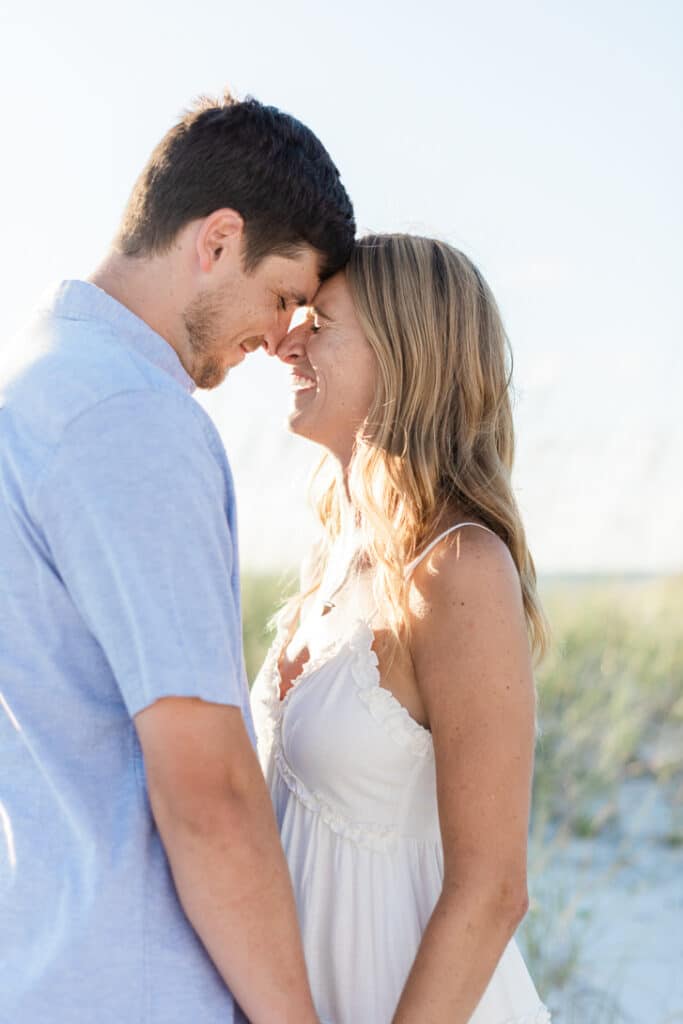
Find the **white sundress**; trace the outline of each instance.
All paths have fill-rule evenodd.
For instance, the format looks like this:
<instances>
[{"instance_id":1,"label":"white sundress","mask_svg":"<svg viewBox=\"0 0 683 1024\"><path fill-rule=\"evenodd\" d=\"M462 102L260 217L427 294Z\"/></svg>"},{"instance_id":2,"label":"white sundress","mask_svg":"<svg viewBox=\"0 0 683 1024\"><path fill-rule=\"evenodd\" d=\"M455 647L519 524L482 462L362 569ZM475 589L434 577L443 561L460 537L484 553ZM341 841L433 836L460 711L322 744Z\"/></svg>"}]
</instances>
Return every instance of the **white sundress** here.
<instances>
[{"instance_id":1,"label":"white sundress","mask_svg":"<svg viewBox=\"0 0 683 1024\"><path fill-rule=\"evenodd\" d=\"M424 931L443 886L443 853L438 821L434 751L430 732L419 724L387 689L381 688L371 626L373 607L367 577L360 573L334 594L336 605L324 616L320 602L306 616L296 639L304 638L311 657L282 700L278 659L286 638L283 630L275 640L252 689L251 705L257 732L259 757L268 783L293 884L305 956L315 1005L322 1024L390 1024ZM507 945L469 1024L548 1024L551 1017L538 995L514 938ZM407 568L410 572L432 545Z\"/></svg>"}]
</instances>

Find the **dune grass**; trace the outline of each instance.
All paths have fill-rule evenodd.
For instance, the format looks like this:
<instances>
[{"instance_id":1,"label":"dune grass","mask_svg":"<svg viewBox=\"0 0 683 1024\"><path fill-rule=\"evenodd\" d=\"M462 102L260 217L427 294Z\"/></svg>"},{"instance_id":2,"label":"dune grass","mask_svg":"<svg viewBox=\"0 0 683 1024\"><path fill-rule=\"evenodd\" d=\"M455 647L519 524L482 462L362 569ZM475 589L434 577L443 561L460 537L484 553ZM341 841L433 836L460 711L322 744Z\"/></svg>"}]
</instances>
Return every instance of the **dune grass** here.
<instances>
[{"instance_id":1,"label":"dune grass","mask_svg":"<svg viewBox=\"0 0 683 1024\"><path fill-rule=\"evenodd\" d=\"M627 893L620 879L634 861L648 864L654 878L683 840L683 575L654 579L542 580L541 595L555 635L551 653L537 673L541 735L537 743L529 853L531 906L521 930L526 958L538 988L549 996L557 1023L612 1024L633 1019L622 1005L620 988L595 989L583 984L583 938L590 925L596 889ZM625 969L640 972L645 987L649 968L635 959ZM577 864L577 840L585 852Z\"/></svg>"},{"instance_id":2,"label":"dune grass","mask_svg":"<svg viewBox=\"0 0 683 1024\"><path fill-rule=\"evenodd\" d=\"M545 582L540 591L556 638L551 653L537 673L541 735L537 748L534 793L535 815L541 820L569 825L576 836L592 836L618 823L620 786L629 778L649 776L675 791L683 769L683 576L646 580L607 580L587 583ZM673 805L670 842L679 842L681 822Z\"/></svg>"}]
</instances>

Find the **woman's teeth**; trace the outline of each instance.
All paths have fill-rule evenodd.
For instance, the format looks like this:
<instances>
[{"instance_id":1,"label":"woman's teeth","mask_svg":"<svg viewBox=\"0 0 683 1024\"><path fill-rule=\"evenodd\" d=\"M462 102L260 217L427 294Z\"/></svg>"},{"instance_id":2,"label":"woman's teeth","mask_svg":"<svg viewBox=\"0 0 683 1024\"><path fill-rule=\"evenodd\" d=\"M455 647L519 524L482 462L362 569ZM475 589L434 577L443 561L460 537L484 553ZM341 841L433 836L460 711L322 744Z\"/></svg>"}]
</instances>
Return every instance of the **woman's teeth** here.
<instances>
[{"instance_id":1,"label":"woman's teeth","mask_svg":"<svg viewBox=\"0 0 683 1024\"><path fill-rule=\"evenodd\" d=\"M291 376L291 385L293 390L300 391L312 389L316 389L316 382L310 378L294 373Z\"/></svg>"}]
</instances>

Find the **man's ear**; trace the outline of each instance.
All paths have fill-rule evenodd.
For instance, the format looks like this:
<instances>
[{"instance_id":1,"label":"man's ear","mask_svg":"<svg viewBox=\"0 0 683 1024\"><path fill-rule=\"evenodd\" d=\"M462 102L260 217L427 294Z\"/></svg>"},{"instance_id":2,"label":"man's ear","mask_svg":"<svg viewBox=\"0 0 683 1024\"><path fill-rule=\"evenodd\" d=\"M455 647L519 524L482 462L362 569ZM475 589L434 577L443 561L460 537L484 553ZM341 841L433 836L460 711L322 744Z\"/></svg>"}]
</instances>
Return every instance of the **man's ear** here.
<instances>
[{"instance_id":1,"label":"man's ear","mask_svg":"<svg viewBox=\"0 0 683 1024\"><path fill-rule=\"evenodd\" d=\"M208 274L220 259L230 254L235 254L237 258L241 258L241 252L244 235L244 220L238 212L229 208L223 208L213 212L204 219L196 236L196 248L200 271Z\"/></svg>"}]
</instances>

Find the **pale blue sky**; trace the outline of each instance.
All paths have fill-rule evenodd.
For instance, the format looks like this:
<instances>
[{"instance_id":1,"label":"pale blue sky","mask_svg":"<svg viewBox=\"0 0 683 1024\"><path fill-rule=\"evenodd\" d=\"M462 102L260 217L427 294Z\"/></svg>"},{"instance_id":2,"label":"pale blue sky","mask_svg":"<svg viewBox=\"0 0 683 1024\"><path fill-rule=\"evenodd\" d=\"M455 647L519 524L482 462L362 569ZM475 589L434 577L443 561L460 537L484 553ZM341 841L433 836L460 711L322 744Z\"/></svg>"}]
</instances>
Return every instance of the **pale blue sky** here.
<instances>
[{"instance_id":1,"label":"pale blue sky","mask_svg":"<svg viewBox=\"0 0 683 1024\"><path fill-rule=\"evenodd\" d=\"M46 285L61 277L86 275L105 250L133 181L155 143L195 94L218 91L226 84L290 111L316 130L335 158L355 204L360 230L411 230L439 235L460 246L479 263L499 299L516 356L518 459L515 482L536 561L542 570L673 570L683 567L683 402L683 300L683 123L683 5L677 2L432 2L261 3L95 2L1 2L0 9L0 83L4 99L1 203L4 328L0 356L8 357L9 338ZM287 563L301 552L308 535L301 484L314 454L307 444L282 433L288 395L282 370L260 352L205 401L220 424L237 475L245 563L256 566Z\"/></svg>"}]
</instances>

